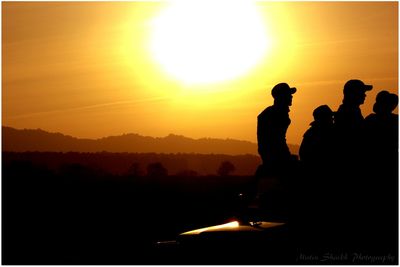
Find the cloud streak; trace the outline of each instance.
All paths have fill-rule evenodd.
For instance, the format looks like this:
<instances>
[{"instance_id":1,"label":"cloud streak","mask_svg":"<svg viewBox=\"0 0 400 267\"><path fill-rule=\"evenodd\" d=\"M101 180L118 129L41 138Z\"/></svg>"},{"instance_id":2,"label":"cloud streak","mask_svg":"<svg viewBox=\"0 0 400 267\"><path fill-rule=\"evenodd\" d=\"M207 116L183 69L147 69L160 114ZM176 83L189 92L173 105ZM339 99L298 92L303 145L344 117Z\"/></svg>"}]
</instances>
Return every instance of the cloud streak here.
<instances>
[{"instance_id":1,"label":"cloud streak","mask_svg":"<svg viewBox=\"0 0 400 267\"><path fill-rule=\"evenodd\" d=\"M151 98L147 98L138 100L118 101L98 104L92 105L88 105L84 106L61 109L46 111L37 112L25 114L21 114L8 117L11 119L24 119L33 117L49 115L63 113L67 112L84 111L99 109L103 108L107 108L116 106L141 104L143 103L160 102L166 100L170 98L164 97L153 97Z\"/></svg>"}]
</instances>

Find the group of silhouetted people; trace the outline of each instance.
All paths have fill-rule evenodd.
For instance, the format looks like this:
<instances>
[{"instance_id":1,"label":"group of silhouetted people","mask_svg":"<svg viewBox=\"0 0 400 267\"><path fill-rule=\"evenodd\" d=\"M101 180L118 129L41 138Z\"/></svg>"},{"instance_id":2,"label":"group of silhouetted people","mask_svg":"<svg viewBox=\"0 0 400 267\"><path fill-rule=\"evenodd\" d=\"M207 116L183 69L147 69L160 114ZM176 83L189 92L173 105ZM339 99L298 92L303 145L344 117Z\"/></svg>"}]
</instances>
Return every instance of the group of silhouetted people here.
<instances>
[{"instance_id":1,"label":"group of silhouetted people","mask_svg":"<svg viewBox=\"0 0 400 267\"><path fill-rule=\"evenodd\" d=\"M393 241L388 235L397 236L398 166L398 115L393 113L398 104L398 96L387 91L380 91L377 95L372 114L364 118L359 107L364 103L368 91L372 90L372 85L366 85L360 80L350 80L345 83L343 90L343 100L336 113L327 105L322 105L316 108L313 113L314 120L304 135L299 152L300 160L290 153L286 140L286 132L291 122L289 114L293 96L297 89L285 83L280 83L274 86L271 92L275 103L259 114L257 126L258 149L262 162L255 175L262 179L271 177L281 181L290 188L288 195L291 200L290 218L297 223L297 227L308 230L308 235L314 236L320 242L325 242L327 246L334 244L340 246L347 245L351 248L384 246ZM304 235L304 239L313 239Z\"/></svg>"}]
</instances>

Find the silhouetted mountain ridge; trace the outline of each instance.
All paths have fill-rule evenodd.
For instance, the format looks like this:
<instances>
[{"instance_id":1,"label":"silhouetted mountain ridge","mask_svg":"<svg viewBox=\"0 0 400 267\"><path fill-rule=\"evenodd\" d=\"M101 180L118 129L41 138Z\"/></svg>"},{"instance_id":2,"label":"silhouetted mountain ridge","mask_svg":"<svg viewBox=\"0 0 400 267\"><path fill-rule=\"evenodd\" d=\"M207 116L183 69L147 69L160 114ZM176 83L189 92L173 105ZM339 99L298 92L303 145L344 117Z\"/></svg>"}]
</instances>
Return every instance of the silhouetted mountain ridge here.
<instances>
[{"instance_id":1,"label":"silhouetted mountain ridge","mask_svg":"<svg viewBox=\"0 0 400 267\"><path fill-rule=\"evenodd\" d=\"M188 153L211 154L225 154L229 155L250 154L257 154L257 144L252 142L232 139L203 138L197 139L186 137L181 135L171 134L165 137L156 137L144 136L134 133L123 134L118 136L110 136L97 139L92 139L78 138L60 133L52 133L39 129L18 129L2 126L2 139L3 151L22 152L30 151L47 152L101 152L103 151L121 153L121 152L140 153ZM291 152L297 154L298 150L298 145L290 145Z\"/></svg>"}]
</instances>

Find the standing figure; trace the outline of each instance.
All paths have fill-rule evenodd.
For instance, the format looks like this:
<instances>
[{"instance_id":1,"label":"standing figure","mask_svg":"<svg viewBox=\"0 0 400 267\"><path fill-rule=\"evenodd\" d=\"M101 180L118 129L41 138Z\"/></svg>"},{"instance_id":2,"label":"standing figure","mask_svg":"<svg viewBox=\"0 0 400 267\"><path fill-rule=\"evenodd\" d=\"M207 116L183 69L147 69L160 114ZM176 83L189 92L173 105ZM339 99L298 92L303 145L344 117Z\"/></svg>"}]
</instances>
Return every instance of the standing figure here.
<instances>
[{"instance_id":1,"label":"standing figure","mask_svg":"<svg viewBox=\"0 0 400 267\"><path fill-rule=\"evenodd\" d=\"M292 88L286 83L279 83L273 87L271 92L274 99L274 104L268 107L258 115L257 129L258 151L261 157L263 164L258 167L255 177L256 179L256 203L258 199L258 206L263 210L267 212L269 218L275 218L281 220L286 220L291 212L291 203L290 198L292 197L291 190L292 184L290 179L295 171L296 163L295 156L291 155L286 140L286 133L291 121L289 117L289 108L292 104L292 94L296 93L296 88Z\"/></svg>"},{"instance_id":2,"label":"standing figure","mask_svg":"<svg viewBox=\"0 0 400 267\"><path fill-rule=\"evenodd\" d=\"M331 221L333 225L337 226L332 233L332 237L336 239L340 246L345 246L352 249L363 245L366 237L365 232L366 221L368 214L368 208L365 203L368 196L366 193L367 186L364 179L367 172L366 166L365 139L365 122L360 107L364 103L366 96L366 92L372 90L372 85L366 85L360 80L352 80L346 82L343 91L344 97L341 105L335 114L335 122L333 159L334 159L332 171L334 180L330 191L335 193L333 200L335 204L333 207Z\"/></svg>"},{"instance_id":3,"label":"standing figure","mask_svg":"<svg viewBox=\"0 0 400 267\"><path fill-rule=\"evenodd\" d=\"M286 133L291 121L289 117L290 107L292 103L293 94L296 92L296 88L292 88L286 83L279 83L273 87L271 93L274 99L274 104L268 107L257 116L257 129L258 151L261 157L265 169L269 172L275 173L283 170L283 168L287 168L293 158L286 142Z\"/></svg>"},{"instance_id":4,"label":"standing figure","mask_svg":"<svg viewBox=\"0 0 400 267\"><path fill-rule=\"evenodd\" d=\"M373 107L373 113L366 117L365 121L366 127L366 144L368 147L366 165L368 169L367 175L365 175L366 191L368 195L366 199L365 203L368 208L368 212L370 223L374 229L380 230L371 231L370 240L371 247L376 250L378 244L379 248L386 251L395 252L398 244L398 175L399 162L398 151L399 146L398 141L398 114L392 114L398 104L398 96L387 91L380 91L376 97L376 102Z\"/></svg>"},{"instance_id":5,"label":"standing figure","mask_svg":"<svg viewBox=\"0 0 400 267\"><path fill-rule=\"evenodd\" d=\"M360 80L349 80L344 86L343 92L344 96L342 103L335 114L335 153L336 160L338 164L337 168L346 172L353 172L358 173L363 164L363 145L364 141L363 138L365 130L364 123L364 118L361 112L360 106L364 103L366 96L366 92L372 90L372 85L366 85Z\"/></svg>"},{"instance_id":6,"label":"standing figure","mask_svg":"<svg viewBox=\"0 0 400 267\"><path fill-rule=\"evenodd\" d=\"M300 160L303 166L304 173L301 182L297 188L301 193L297 199L298 204L298 212L302 214L301 226L307 234L303 239L307 239L317 244L322 244L328 240L327 237L332 229L329 227L330 217L330 212L335 203L331 200L335 198L335 192L331 191L333 178L330 176L332 164L333 132L334 128L333 111L326 105L321 105L315 109L313 113L314 121L310 124L311 126L305 133L299 151Z\"/></svg>"}]
</instances>

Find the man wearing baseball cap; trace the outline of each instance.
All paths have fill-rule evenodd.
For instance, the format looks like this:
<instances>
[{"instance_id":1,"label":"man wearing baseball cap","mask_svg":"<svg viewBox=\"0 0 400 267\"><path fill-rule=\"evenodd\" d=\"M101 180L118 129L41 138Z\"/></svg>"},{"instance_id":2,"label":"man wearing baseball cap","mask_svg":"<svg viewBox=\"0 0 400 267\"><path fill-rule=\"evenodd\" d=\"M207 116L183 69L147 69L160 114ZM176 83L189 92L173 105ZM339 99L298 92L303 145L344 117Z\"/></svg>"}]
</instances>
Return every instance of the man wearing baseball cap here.
<instances>
[{"instance_id":1,"label":"man wearing baseball cap","mask_svg":"<svg viewBox=\"0 0 400 267\"><path fill-rule=\"evenodd\" d=\"M273 87L271 93L274 99L274 104L268 107L257 116L257 129L258 151L262 159L264 167L269 171L279 171L283 165L293 159L286 142L286 133L291 121L289 117L289 108L292 104L292 95L296 92L296 88L291 87L286 83L279 83Z\"/></svg>"},{"instance_id":2,"label":"man wearing baseball cap","mask_svg":"<svg viewBox=\"0 0 400 267\"><path fill-rule=\"evenodd\" d=\"M342 103L339 108L335 115L335 122L338 127L350 128L355 129L359 127L363 122L364 118L361 112L360 107L364 102L366 97L366 92L372 90L373 86L364 84L361 80L352 79L346 82L344 86L343 92L344 96Z\"/></svg>"},{"instance_id":3,"label":"man wearing baseball cap","mask_svg":"<svg viewBox=\"0 0 400 267\"><path fill-rule=\"evenodd\" d=\"M366 92L372 90L372 85L366 85L360 80L353 79L346 82L343 91L344 97L342 103L335 114L336 141L337 159L343 163L352 165L347 167L354 167L354 163L359 163L355 161L360 159L360 152L363 145L362 140L364 129L364 118L361 112L360 106L364 103L366 96Z\"/></svg>"},{"instance_id":4,"label":"man wearing baseball cap","mask_svg":"<svg viewBox=\"0 0 400 267\"><path fill-rule=\"evenodd\" d=\"M358 246L365 236L364 228L360 227L365 219L366 210L365 203L366 196L365 193L365 139L364 118L361 112L360 106L364 103L366 97L366 93L372 89L372 85L368 85L360 80L353 79L346 82L343 89L344 98L335 115L335 135L333 147L333 159L334 168L332 168L332 177L335 177L335 181L332 185L331 190L339 196L336 200L338 213L332 217L336 226L336 235L337 241L341 240L346 240L346 246L353 248ZM338 218L346 218L347 222L342 221Z\"/></svg>"}]
</instances>

